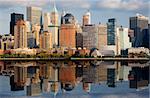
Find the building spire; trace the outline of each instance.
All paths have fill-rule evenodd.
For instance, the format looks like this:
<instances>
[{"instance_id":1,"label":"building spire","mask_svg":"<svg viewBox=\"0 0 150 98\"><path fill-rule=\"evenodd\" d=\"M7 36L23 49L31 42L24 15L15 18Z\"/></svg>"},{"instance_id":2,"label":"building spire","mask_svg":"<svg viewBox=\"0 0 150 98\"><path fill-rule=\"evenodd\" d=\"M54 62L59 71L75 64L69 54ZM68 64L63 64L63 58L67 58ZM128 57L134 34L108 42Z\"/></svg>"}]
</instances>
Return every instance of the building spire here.
<instances>
[{"instance_id":1,"label":"building spire","mask_svg":"<svg viewBox=\"0 0 150 98\"><path fill-rule=\"evenodd\" d=\"M56 13L58 12L56 7L56 3L55 0L53 0L53 12L57 12Z\"/></svg>"}]
</instances>

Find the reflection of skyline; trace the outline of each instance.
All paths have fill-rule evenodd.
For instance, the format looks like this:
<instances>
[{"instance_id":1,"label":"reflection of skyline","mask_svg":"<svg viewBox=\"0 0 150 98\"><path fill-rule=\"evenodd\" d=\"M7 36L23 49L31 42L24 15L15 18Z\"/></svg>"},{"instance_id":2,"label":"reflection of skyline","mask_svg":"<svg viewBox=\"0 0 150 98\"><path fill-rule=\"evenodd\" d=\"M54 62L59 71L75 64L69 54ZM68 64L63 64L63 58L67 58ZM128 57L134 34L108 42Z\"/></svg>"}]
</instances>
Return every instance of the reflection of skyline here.
<instances>
[{"instance_id":1,"label":"reflection of skyline","mask_svg":"<svg viewBox=\"0 0 150 98\"><path fill-rule=\"evenodd\" d=\"M117 87L118 82L121 81L128 81L128 74L130 77L131 73L137 74L138 75L137 79L143 79L141 80L135 80L137 81L131 83L131 79L129 83L129 87L133 86L137 83L144 83L143 85L141 84L140 87L144 86L148 86L149 83L145 81L149 77L145 75L150 71L148 71L149 67L145 67L141 65L143 67L133 67L125 65L123 66L118 62L100 62L100 63L95 61L94 63L92 62L74 62L68 61L70 62L62 62L56 63L52 62L40 63L36 62L10 63L0 63L1 65L0 66L1 70L0 71L2 75L3 70L10 70L14 71L14 74L10 75L10 80L11 90L14 91L26 90L27 95L30 96L37 96L42 94L43 93L49 93L53 95L55 95L60 91L58 90L63 91L60 93L65 93L65 92L74 90L79 84L82 84L82 88L84 92L90 93L91 91L92 84L104 84L108 86L109 87ZM145 69L146 73L143 72L142 69ZM137 69L138 73L133 72L137 72L134 70ZM130 70L130 75L129 73Z\"/></svg>"}]
</instances>

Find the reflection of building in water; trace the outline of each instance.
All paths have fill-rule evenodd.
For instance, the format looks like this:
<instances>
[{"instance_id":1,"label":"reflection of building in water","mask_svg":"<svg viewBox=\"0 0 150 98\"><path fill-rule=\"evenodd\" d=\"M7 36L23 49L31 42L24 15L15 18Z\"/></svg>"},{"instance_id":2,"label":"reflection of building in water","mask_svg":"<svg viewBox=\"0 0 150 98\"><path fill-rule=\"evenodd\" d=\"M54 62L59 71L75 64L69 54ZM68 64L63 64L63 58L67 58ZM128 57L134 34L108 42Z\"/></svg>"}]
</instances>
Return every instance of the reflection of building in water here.
<instances>
[{"instance_id":1,"label":"reflection of building in water","mask_svg":"<svg viewBox=\"0 0 150 98\"><path fill-rule=\"evenodd\" d=\"M146 67L133 67L129 74L129 79L130 83L129 81L130 85L130 88L136 88L137 89L143 87L147 87L149 83L149 69L150 67L148 66Z\"/></svg>"},{"instance_id":2,"label":"reflection of building in water","mask_svg":"<svg viewBox=\"0 0 150 98\"><path fill-rule=\"evenodd\" d=\"M61 68L60 66L59 75L59 79L61 83L61 86L62 90L69 91L73 89L76 83L75 69L75 65L74 67L72 62L68 62L68 65L67 63L68 66L63 66L63 64Z\"/></svg>"},{"instance_id":3,"label":"reflection of building in water","mask_svg":"<svg viewBox=\"0 0 150 98\"><path fill-rule=\"evenodd\" d=\"M97 83L102 83L106 81L107 81L107 69L108 67L115 68L114 64L116 64L114 62L110 61L111 62L97 61L94 61L90 62L90 64L91 66L84 67L83 70L83 80L84 82L88 82L92 83L90 82Z\"/></svg>"},{"instance_id":4,"label":"reflection of building in water","mask_svg":"<svg viewBox=\"0 0 150 98\"><path fill-rule=\"evenodd\" d=\"M96 69L98 68L91 66L86 66L88 67L84 67L83 70L83 82L91 83L95 82L97 77L96 76Z\"/></svg>"},{"instance_id":5,"label":"reflection of building in water","mask_svg":"<svg viewBox=\"0 0 150 98\"><path fill-rule=\"evenodd\" d=\"M150 64L150 60L149 62L145 61L141 61L137 62L138 61L132 62L132 61L128 63L128 66L133 67L138 67L145 66L149 66Z\"/></svg>"},{"instance_id":6,"label":"reflection of building in water","mask_svg":"<svg viewBox=\"0 0 150 98\"><path fill-rule=\"evenodd\" d=\"M83 90L88 93L91 91L91 83L87 83L83 82Z\"/></svg>"},{"instance_id":7,"label":"reflection of building in water","mask_svg":"<svg viewBox=\"0 0 150 98\"><path fill-rule=\"evenodd\" d=\"M35 96L40 95L41 91L41 87L40 82L38 83L33 83L28 86L27 87L27 95L30 96Z\"/></svg>"},{"instance_id":8,"label":"reflection of building in water","mask_svg":"<svg viewBox=\"0 0 150 98\"><path fill-rule=\"evenodd\" d=\"M50 92L50 84L48 79L43 79L42 90L42 92Z\"/></svg>"},{"instance_id":9,"label":"reflection of building in water","mask_svg":"<svg viewBox=\"0 0 150 98\"><path fill-rule=\"evenodd\" d=\"M131 69L131 67L125 66L120 66L119 73L118 71L119 79L119 80L128 81L128 76L129 72ZM117 80L118 80L118 79L117 78Z\"/></svg>"},{"instance_id":10,"label":"reflection of building in water","mask_svg":"<svg viewBox=\"0 0 150 98\"><path fill-rule=\"evenodd\" d=\"M98 66L96 71L98 72L96 72L97 78L97 82L103 82L107 81L107 67L104 65L100 66Z\"/></svg>"},{"instance_id":11,"label":"reflection of building in water","mask_svg":"<svg viewBox=\"0 0 150 98\"><path fill-rule=\"evenodd\" d=\"M51 86L56 84L53 82L57 82L58 80L58 68L56 67L50 66L52 65L45 65L47 64L40 66L40 76L43 80L43 90L46 92L50 92L51 91L55 93L53 94L57 93L53 91L52 90Z\"/></svg>"},{"instance_id":12,"label":"reflection of building in water","mask_svg":"<svg viewBox=\"0 0 150 98\"><path fill-rule=\"evenodd\" d=\"M2 72L4 69L4 62L2 61L0 61L0 74L2 74Z\"/></svg>"},{"instance_id":13,"label":"reflection of building in water","mask_svg":"<svg viewBox=\"0 0 150 98\"><path fill-rule=\"evenodd\" d=\"M15 91L24 90L24 86L20 85L17 85L17 83L15 83L14 79L14 75L10 77L10 81L11 91Z\"/></svg>"},{"instance_id":14,"label":"reflection of building in water","mask_svg":"<svg viewBox=\"0 0 150 98\"><path fill-rule=\"evenodd\" d=\"M75 67L76 70L75 75L76 73L76 77L82 77L83 75L83 66L79 64L79 65Z\"/></svg>"},{"instance_id":15,"label":"reflection of building in water","mask_svg":"<svg viewBox=\"0 0 150 98\"><path fill-rule=\"evenodd\" d=\"M51 91L56 97L56 93L57 94L59 89L59 85L58 82L51 82Z\"/></svg>"},{"instance_id":16,"label":"reflection of building in water","mask_svg":"<svg viewBox=\"0 0 150 98\"><path fill-rule=\"evenodd\" d=\"M40 77L39 72L39 68L36 66L30 66L29 68L28 66L27 73L28 71L27 77L30 78L30 83L27 87L27 95L29 96L33 96L40 95L42 87L41 85L41 81L39 77Z\"/></svg>"},{"instance_id":17,"label":"reflection of building in water","mask_svg":"<svg viewBox=\"0 0 150 98\"><path fill-rule=\"evenodd\" d=\"M26 82L27 74L27 68L25 67L19 67L15 66L14 69L14 76L12 76L10 77L10 81L11 89L12 91L23 90Z\"/></svg>"},{"instance_id":18,"label":"reflection of building in water","mask_svg":"<svg viewBox=\"0 0 150 98\"><path fill-rule=\"evenodd\" d=\"M44 79L49 79L50 78L51 66L49 66L46 64L42 64L39 66L40 70L40 77Z\"/></svg>"},{"instance_id":19,"label":"reflection of building in water","mask_svg":"<svg viewBox=\"0 0 150 98\"><path fill-rule=\"evenodd\" d=\"M108 68L107 71L107 83L108 87L115 87L116 75L116 69L114 68Z\"/></svg>"},{"instance_id":20,"label":"reflection of building in water","mask_svg":"<svg viewBox=\"0 0 150 98\"><path fill-rule=\"evenodd\" d=\"M49 66L50 72L49 79L48 77L49 81L58 81L58 68L57 67Z\"/></svg>"}]
</instances>

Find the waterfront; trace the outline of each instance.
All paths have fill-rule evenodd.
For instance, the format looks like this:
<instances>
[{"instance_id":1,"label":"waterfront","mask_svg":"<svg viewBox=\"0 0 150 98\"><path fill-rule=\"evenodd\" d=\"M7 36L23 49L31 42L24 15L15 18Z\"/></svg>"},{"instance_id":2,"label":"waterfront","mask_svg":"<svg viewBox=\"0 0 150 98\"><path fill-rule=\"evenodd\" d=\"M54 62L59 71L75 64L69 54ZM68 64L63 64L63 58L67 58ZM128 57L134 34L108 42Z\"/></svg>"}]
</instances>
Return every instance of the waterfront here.
<instances>
[{"instance_id":1,"label":"waterfront","mask_svg":"<svg viewBox=\"0 0 150 98\"><path fill-rule=\"evenodd\" d=\"M55 61L51 62L45 61L15 61L17 62L11 61L0 61L0 98L17 98L19 97L24 98L33 97L42 98L79 98L135 98L149 98L149 72L150 62L148 61L141 62L135 61L124 62L112 61Z\"/></svg>"}]
</instances>

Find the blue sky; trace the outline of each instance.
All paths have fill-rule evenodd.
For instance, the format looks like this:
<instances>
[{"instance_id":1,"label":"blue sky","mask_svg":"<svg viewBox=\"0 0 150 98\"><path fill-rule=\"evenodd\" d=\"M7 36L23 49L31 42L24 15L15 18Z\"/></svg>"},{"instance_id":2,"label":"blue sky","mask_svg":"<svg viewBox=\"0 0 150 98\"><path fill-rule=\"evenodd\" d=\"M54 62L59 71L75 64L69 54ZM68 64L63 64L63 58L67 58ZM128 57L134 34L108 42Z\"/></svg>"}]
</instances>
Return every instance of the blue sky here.
<instances>
[{"instance_id":1,"label":"blue sky","mask_svg":"<svg viewBox=\"0 0 150 98\"><path fill-rule=\"evenodd\" d=\"M79 22L80 24L82 21L82 15L89 9L91 12L92 16L92 22L93 24L97 24L100 22L105 24L109 18L117 18L117 21L118 25L123 25L124 27L128 27L129 21L129 17L134 16L138 13L142 14L146 16L150 17L150 12L149 8L150 2L149 0L56 0L56 5L59 12L61 15L62 10L64 10L73 14ZM25 20L26 18L26 6L37 6L42 8L43 10L43 12L49 12L52 10L53 2L55 0L0 0L0 34L4 34L9 33L9 27L10 17L10 13L16 12L17 13L21 13L25 15Z\"/></svg>"}]
</instances>

